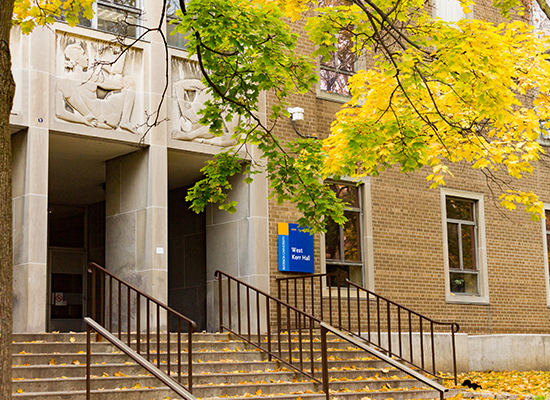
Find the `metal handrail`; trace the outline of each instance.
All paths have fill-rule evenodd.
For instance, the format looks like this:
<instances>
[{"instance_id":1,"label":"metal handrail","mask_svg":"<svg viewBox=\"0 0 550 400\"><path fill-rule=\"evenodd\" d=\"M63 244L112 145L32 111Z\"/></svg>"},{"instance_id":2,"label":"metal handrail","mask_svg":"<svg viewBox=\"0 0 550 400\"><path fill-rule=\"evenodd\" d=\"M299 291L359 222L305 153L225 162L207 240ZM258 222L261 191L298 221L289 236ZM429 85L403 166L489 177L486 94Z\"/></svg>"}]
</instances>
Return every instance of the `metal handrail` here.
<instances>
[{"instance_id":1,"label":"metal handrail","mask_svg":"<svg viewBox=\"0 0 550 400\"><path fill-rule=\"evenodd\" d=\"M286 365L300 372L316 382L321 383L313 374L314 370L313 329L314 325L320 326L320 320L272 296L267 293L221 271L217 270L214 274L218 281L219 295L219 313L220 333L224 329L232 333L261 350L268 353L270 362L273 357ZM292 333L290 329L283 331L283 308L288 321L291 315L297 319L299 327L303 321L309 321L309 329L306 334L299 328L298 351L292 349ZM276 320L277 326L276 335L278 344L277 349L272 350L272 339L276 336L272 333L271 318L271 301L276 305L277 315ZM310 371L305 371L304 364L308 360L304 357L303 340L303 335L309 336L310 347L309 351ZM256 326L251 326L251 307L250 296L251 290L255 295L256 319ZM231 282L236 284L235 290L237 318L233 320ZM288 340L288 358L281 346L281 336L286 336ZM224 297L228 299L227 306L227 326L224 322ZM261 323L261 307L262 300L265 307L265 324ZM244 287L246 302L246 308L241 307L242 287ZM224 277L227 282L227 296L225 297L223 291L223 283ZM255 341L251 333L252 328L256 328L257 334ZM262 325L265 329L265 342L261 339ZM242 310L246 310L246 319L243 324L243 314Z\"/></svg>"},{"instance_id":2,"label":"metal handrail","mask_svg":"<svg viewBox=\"0 0 550 400\"><path fill-rule=\"evenodd\" d=\"M342 273L326 273L324 274L309 274L305 276L298 276L277 278L278 294L280 299L301 307L322 320L361 339L383 351L387 354L403 361L426 373L438 378L444 378L438 375L436 367L436 359L434 326L446 327L451 332L451 342L452 350L454 379L457 383L456 347L455 335L459 330L459 324L452 322L443 322L434 320L350 281ZM337 296L333 300L333 289L329 286L328 295L328 301L321 295L314 295L315 290L321 291L323 287L323 279L336 279ZM424 339L425 334L429 335L431 355L431 367L426 362ZM420 354L415 358L413 348L413 333L419 332ZM392 333L397 335L397 349L392 346ZM387 334L387 344L382 343L381 339L382 333ZM403 346L403 333L408 333L408 342ZM342 311L347 311L347 327L342 319L344 315ZM357 323L353 325L351 319L352 313L357 316ZM372 336L374 329L378 333L375 341ZM371 313L371 301L373 301L375 310ZM413 330L413 325L417 322L418 331ZM404 351L408 343L408 356ZM430 326L428 331L424 330L424 326ZM405 323L400 315L405 314ZM356 303L352 312L352 301ZM346 290L342 292L343 282ZM334 310L338 316L333 318ZM365 327L366 338L362 332ZM310 297L310 301L306 301L306 297ZM333 302L337 303L333 310ZM402 331L406 324L406 332ZM386 329L381 329L384 324ZM395 322L392 326L392 318ZM394 313L392 317L392 308Z\"/></svg>"},{"instance_id":3,"label":"metal handrail","mask_svg":"<svg viewBox=\"0 0 550 400\"><path fill-rule=\"evenodd\" d=\"M404 366L398 361L373 348L370 347L361 341L356 339L333 327L321 321L321 331L322 341L326 343L326 334L329 332L342 338L387 363L399 369L414 378L431 387L440 393L440 399L443 400L444 394L449 391L449 389L416 371L406 366ZM328 368L323 367L323 371L328 370Z\"/></svg>"},{"instance_id":4,"label":"metal handrail","mask_svg":"<svg viewBox=\"0 0 550 400\"><path fill-rule=\"evenodd\" d=\"M184 399L189 400L198 400L178 382L173 379L136 352L91 318L85 316L84 320L87 325L86 378L86 399L91 400L91 330L94 330L148 371L173 391Z\"/></svg>"},{"instance_id":5,"label":"metal handrail","mask_svg":"<svg viewBox=\"0 0 550 400\"><path fill-rule=\"evenodd\" d=\"M382 359L387 360L398 369L413 376L439 391L442 397L441 386L397 361L368 346L364 343L345 334L336 328L323 322L318 318L296 307L228 274L219 270L215 272L215 277L218 282L219 316L220 331L226 330L230 332L264 352L268 354L270 361L274 358L318 383L322 383L327 400L329 399L328 354L326 335L327 329L343 339L372 354L380 355ZM314 341L314 333L319 331L326 333L321 335L322 380L314 377L315 361L313 345ZM282 338L286 338L288 345L288 349L282 349ZM309 349L304 349L304 343L309 342ZM276 341L276 349L272 349L272 341ZM276 320L272 324L272 311ZM255 325L252 317L255 310ZM256 335L252 335L252 330L257 331ZM310 366L308 370L306 366L309 360ZM297 347L292 349L293 342ZM296 328L294 333L291 328Z\"/></svg>"},{"instance_id":6,"label":"metal handrail","mask_svg":"<svg viewBox=\"0 0 550 400\"><path fill-rule=\"evenodd\" d=\"M133 348L138 355L146 354L147 361L151 362L151 335L156 336L156 358L157 368L161 370L161 340L164 335L166 341L166 365L165 373L170 377L172 360L171 343L171 337L177 336L175 359L177 366L177 378L181 385L182 375L182 334L182 324L187 326L187 390L192 393L193 380L192 355L192 335L196 330L196 323L175 310L114 275L96 263L89 263L88 271L92 276L91 280L92 306L92 319L100 321L108 332L118 334L118 339L122 340L123 332L126 336L128 348ZM100 304L97 308L97 294L98 288L100 292L99 298ZM142 336L145 337L145 350L142 349ZM163 324L166 324L166 332L162 334ZM145 326L142 325L142 316L146 319ZM175 332L171 332L172 323L175 328ZM98 316L98 308L102 314ZM157 327L154 332L152 326ZM125 324L127 329L122 329ZM121 306L125 301L125 307ZM165 320L160 316L166 316ZM136 338L134 343L132 337Z\"/></svg>"}]
</instances>

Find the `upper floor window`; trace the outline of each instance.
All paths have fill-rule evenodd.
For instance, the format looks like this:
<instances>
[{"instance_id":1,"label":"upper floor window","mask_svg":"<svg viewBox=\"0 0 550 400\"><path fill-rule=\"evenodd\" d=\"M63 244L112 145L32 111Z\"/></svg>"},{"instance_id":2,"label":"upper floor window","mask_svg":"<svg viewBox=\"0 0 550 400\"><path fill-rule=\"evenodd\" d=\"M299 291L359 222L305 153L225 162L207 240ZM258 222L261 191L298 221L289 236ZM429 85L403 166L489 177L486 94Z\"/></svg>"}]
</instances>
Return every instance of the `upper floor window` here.
<instances>
[{"instance_id":1,"label":"upper floor window","mask_svg":"<svg viewBox=\"0 0 550 400\"><path fill-rule=\"evenodd\" d=\"M320 59L320 89L326 92L349 96L348 80L355 72L355 65L357 60L357 56L353 49L353 34L351 28L342 28L338 36L337 51L333 52L328 57ZM319 0L319 7L337 6L350 4L348 0Z\"/></svg>"},{"instance_id":2,"label":"upper floor window","mask_svg":"<svg viewBox=\"0 0 550 400\"><path fill-rule=\"evenodd\" d=\"M459 1L457 0L434 0L434 15L446 21L451 22L456 22L467 17Z\"/></svg>"},{"instance_id":3,"label":"upper floor window","mask_svg":"<svg viewBox=\"0 0 550 400\"><path fill-rule=\"evenodd\" d=\"M327 230L325 234L325 249L326 271L328 273L340 272L352 282L359 285L363 285L363 266L361 225L362 215L362 203L360 187L353 184L339 183L329 183L330 188L335 192L337 197L347 203L346 209L344 213L348 221L342 226L336 224L333 220L329 220L327 224ZM336 280L331 280L328 286L337 286Z\"/></svg>"},{"instance_id":4,"label":"upper floor window","mask_svg":"<svg viewBox=\"0 0 550 400\"><path fill-rule=\"evenodd\" d=\"M90 20L84 18L80 18L79 25L114 34L119 36L130 37L137 37L137 26L141 12L139 8L139 0L98 0L94 5L94 17Z\"/></svg>"},{"instance_id":5,"label":"upper floor window","mask_svg":"<svg viewBox=\"0 0 550 400\"><path fill-rule=\"evenodd\" d=\"M167 39L168 45L184 49L188 46L188 41L183 34L179 33L173 33L175 29L176 25L170 22L176 19L176 13L180 8L180 4L179 0L166 0L167 2L166 17L167 15ZM190 0L185 0L186 5Z\"/></svg>"}]
</instances>

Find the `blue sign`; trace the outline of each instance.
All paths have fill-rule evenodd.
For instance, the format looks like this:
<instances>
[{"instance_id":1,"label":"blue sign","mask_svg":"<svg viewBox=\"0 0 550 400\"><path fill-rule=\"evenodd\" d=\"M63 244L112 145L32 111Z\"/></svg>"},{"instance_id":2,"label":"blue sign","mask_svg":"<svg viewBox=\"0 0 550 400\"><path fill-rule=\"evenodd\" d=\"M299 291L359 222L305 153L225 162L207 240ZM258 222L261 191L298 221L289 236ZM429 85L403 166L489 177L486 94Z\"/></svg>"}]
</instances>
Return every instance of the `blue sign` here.
<instances>
[{"instance_id":1,"label":"blue sign","mask_svg":"<svg viewBox=\"0 0 550 400\"><path fill-rule=\"evenodd\" d=\"M279 271L288 272L301 272L314 273L314 236L302 228L298 228L298 224L278 223L278 241L279 263Z\"/></svg>"}]
</instances>

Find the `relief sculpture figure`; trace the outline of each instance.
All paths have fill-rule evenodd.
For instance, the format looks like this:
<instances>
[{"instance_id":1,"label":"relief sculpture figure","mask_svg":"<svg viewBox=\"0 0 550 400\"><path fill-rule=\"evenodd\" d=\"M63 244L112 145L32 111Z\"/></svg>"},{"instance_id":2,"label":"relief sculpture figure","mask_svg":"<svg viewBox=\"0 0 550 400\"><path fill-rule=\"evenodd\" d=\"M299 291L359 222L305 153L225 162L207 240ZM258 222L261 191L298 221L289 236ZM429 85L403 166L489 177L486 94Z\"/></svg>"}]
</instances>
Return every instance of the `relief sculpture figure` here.
<instances>
[{"instance_id":1,"label":"relief sculpture figure","mask_svg":"<svg viewBox=\"0 0 550 400\"><path fill-rule=\"evenodd\" d=\"M118 127L126 131L135 132L130 120L135 100L135 82L131 76L123 76L122 71L125 59L119 59L114 65L98 65L90 68L88 57L82 45L74 43L67 46L64 52L66 76L58 79L56 85L56 116L63 120L105 129L114 129ZM111 56L116 55L111 51Z\"/></svg>"},{"instance_id":2,"label":"relief sculpture figure","mask_svg":"<svg viewBox=\"0 0 550 400\"><path fill-rule=\"evenodd\" d=\"M229 122L223 120L223 135L218 137L209 132L209 127L198 124L201 117L198 113L203 107L204 102L210 98L207 92L206 86L198 79L187 78L173 83L180 115L179 120L179 128L172 132L172 138L187 141L192 141L226 147L234 145L237 141L231 138L238 123L239 119L235 117Z\"/></svg>"}]
</instances>

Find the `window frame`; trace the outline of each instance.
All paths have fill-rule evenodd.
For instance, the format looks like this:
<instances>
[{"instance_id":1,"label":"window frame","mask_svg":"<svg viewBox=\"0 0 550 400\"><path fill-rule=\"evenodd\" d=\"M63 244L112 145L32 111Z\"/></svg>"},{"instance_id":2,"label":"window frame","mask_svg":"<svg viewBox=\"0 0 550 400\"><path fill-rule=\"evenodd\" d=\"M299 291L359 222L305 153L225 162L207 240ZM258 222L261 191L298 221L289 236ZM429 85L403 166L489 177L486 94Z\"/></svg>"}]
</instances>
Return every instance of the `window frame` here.
<instances>
[{"instance_id":1,"label":"window frame","mask_svg":"<svg viewBox=\"0 0 550 400\"><path fill-rule=\"evenodd\" d=\"M462 12L461 17L457 19L450 20L443 18L440 14L439 9L440 11L439 6L441 2L448 2L453 0L432 0L431 5L432 3L432 16L436 18L440 18L445 21L449 22L454 23L458 22L461 19L472 19L473 17L473 8L472 6L470 7L472 11L469 13L464 13L464 12L461 7L460 9ZM460 2L458 0L454 0L459 3L458 5L460 6Z\"/></svg>"},{"instance_id":2,"label":"window frame","mask_svg":"<svg viewBox=\"0 0 550 400\"><path fill-rule=\"evenodd\" d=\"M548 256L549 251L548 246L549 244L547 238L547 234L550 234L550 230L546 230L546 219L541 219L542 223L543 254L544 253L543 261L545 273L545 284L547 296L547 307L550 307L550 273L549 268L550 268ZM544 203L543 206L544 206L545 216L547 211L550 215L550 203Z\"/></svg>"},{"instance_id":3,"label":"window frame","mask_svg":"<svg viewBox=\"0 0 550 400\"><path fill-rule=\"evenodd\" d=\"M317 73L320 78L321 75L321 70L329 71L344 75L348 75L350 77L356 74L357 71L365 67L361 56L356 54L355 60L353 64L353 71L342 70L335 67L325 66L322 65L322 56L317 58ZM332 101L340 103L346 103L351 99L351 94L344 94L327 91L321 89L321 81L320 79L316 86L316 92L317 97L321 99L326 100Z\"/></svg>"},{"instance_id":4,"label":"window frame","mask_svg":"<svg viewBox=\"0 0 550 400\"><path fill-rule=\"evenodd\" d=\"M483 194L475 193L454 189L440 188L443 249L444 273L445 295L447 303L472 304L489 304L489 296L486 249L485 221L484 210L484 198ZM475 248L476 252L478 284L478 294L464 294L451 292L450 283L450 273L454 271L450 269L449 260L448 231L447 226L448 220L446 206L446 201L448 197L474 201L474 217L476 237L476 243ZM451 222L457 221L451 218ZM466 221L459 220L462 223Z\"/></svg>"},{"instance_id":5,"label":"window frame","mask_svg":"<svg viewBox=\"0 0 550 400\"><path fill-rule=\"evenodd\" d=\"M120 11L129 14L135 14L136 20L136 25L140 24L143 13L143 0L136 0L136 7L127 6L118 4L116 4L114 0L95 0L92 5L93 13L93 18L90 20L85 20L90 24L89 26L84 24L79 23L76 25L83 28L92 29L95 31L111 35L115 35L118 36L118 34L107 30L103 30L98 28L98 5L100 5ZM135 26L136 32L135 36L126 36L127 38L132 39L139 37L141 30L140 26Z\"/></svg>"},{"instance_id":6,"label":"window frame","mask_svg":"<svg viewBox=\"0 0 550 400\"><path fill-rule=\"evenodd\" d=\"M361 208L359 221L360 227L360 239L362 266L362 278L363 282L362 286L370 291L374 291L374 266L373 243L372 208L371 185L369 176L354 180L347 178L336 180L326 180L330 183L358 185L360 201L360 208ZM326 267L327 263L326 254L326 244L325 233L320 233L320 255L321 273L326 273ZM329 289L333 292L333 297L338 291L338 287L329 287L324 279L322 285L322 293L323 297L329 297ZM341 286L340 291L347 291L347 288ZM361 291L360 296L366 298L366 294ZM349 289L356 292L354 287Z\"/></svg>"}]
</instances>

